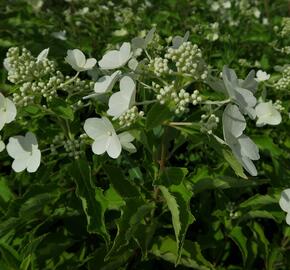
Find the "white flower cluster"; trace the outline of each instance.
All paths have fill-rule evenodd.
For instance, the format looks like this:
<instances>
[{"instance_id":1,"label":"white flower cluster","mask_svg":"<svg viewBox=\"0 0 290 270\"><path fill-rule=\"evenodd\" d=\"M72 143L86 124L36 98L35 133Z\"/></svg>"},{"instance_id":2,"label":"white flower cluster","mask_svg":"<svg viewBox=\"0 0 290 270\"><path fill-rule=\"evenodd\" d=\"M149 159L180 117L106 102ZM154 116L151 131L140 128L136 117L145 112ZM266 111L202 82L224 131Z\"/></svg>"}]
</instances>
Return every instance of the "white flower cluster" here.
<instances>
[{"instance_id":1,"label":"white flower cluster","mask_svg":"<svg viewBox=\"0 0 290 270\"><path fill-rule=\"evenodd\" d=\"M118 121L119 119L119 124L120 126L124 126L128 127L130 126L138 120L138 119L143 117L145 112L141 111L138 112L138 110L137 106L134 106L128 110L121 115L119 116Z\"/></svg>"},{"instance_id":2,"label":"white flower cluster","mask_svg":"<svg viewBox=\"0 0 290 270\"><path fill-rule=\"evenodd\" d=\"M280 100L276 100L274 104L273 104L276 110L279 110L277 111L281 112L285 110L285 108L282 104L282 101Z\"/></svg>"},{"instance_id":3,"label":"white flower cluster","mask_svg":"<svg viewBox=\"0 0 290 270\"><path fill-rule=\"evenodd\" d=\"M178 48L170 47L168 49L166 55L165 53L165 58L170 60L174 62L176 66L178 72L187 74L192 76L195 80L199 80L200 79L205 80L207 76L207 72L204 61L203 60L201 51L196 44L192 44L191 42L183 42Z\"/></svg>"},{"instance_id":4,"label":"white flower cluster","mask_svg":"<svg viewBox=\"0 0 290 270\"><path fill-rule=\"evenodd\" d=\"M212 114L203 114L202 113L200 122L201 124L201 132L209 134L212 134L215 129L217 128L220 121L219 117L214 114L210 113Z\"/></svg>"},{"instance_id":5,"label":"white flower cluster","mask_svg":"<svg viewBox=\"0 0 290 270\"><path fill-rule=\"evenodd\" d=\"M55 70L55 66L54 62L47 59L48 49L45 50L40 53L37 58L33 57L29 51L25 47L21 50L17 47L13 47L8 50L6 57L4 61L4 65L8 73L8 80L14 83L28 82L33 80L37 78L41 78L47 75L52 74Z\"/></svg>"}]
</instances>

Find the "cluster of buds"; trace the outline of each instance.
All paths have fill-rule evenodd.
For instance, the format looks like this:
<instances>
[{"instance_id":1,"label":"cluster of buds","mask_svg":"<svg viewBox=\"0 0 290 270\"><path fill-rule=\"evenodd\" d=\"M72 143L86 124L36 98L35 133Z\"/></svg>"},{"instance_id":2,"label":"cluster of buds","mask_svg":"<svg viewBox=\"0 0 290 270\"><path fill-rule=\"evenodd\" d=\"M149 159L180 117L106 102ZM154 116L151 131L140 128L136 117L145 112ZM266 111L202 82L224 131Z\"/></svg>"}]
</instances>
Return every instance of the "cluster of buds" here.
<instances>
[{"instance_id":1,"label":"cluster of buds","mask_svg":"<svg viewBox=\"0 0 290 270\"><path fill-rule=\"evenodd\" d=\"M171 72L168 66L168 59L164 59L160 57L156 57L156 58L151 59L149 63L149 69L151 69L156 76L162 76L163 74L167 74L171 73Z\"/></svg>"},{"instance_id":2,"label":"cluster of buds","mask_svg":"<svg viewBox=\"0 0 290 270\"><path fill-rule=\"evenodd\" d=\"M83 80L79 79L81 78L76 78L74 81L69 84L67 84L64 82L59 85L59 88L65 91L70 93L75 92L77 93L86 91L87 92L91 92L94 87L94 83L93 81ZM71 79L71 77L67 76L65 77L65 81L67 81Z\"/></svg>"},{"instance_id":3,"label":"cluster of buds","mask_svg":"<svg viewBox=\"0 0 290 270\"><path fill-rule=\"evenodd\" d=\"M287 90L289 88L290 84L290 66L288 66L284 68L282 72L282 78L279 79L275 84L275 88L278 90Z\"/></svg>"},{"instance_id":4,"label":"cluster of buds","mask_svg":"<svg viewBox=\"0 0 290 270\"><path fill-rule=\"evenodd\" d=\"M201 132L209 134L212 134L214 129L216 129L220 120L215 114L211 114L207 115L202 113L200 123L202 124L201 127Z\"/></svg>"},{"instance_id":5,"label":"cluster of buds","mask_svg":"<svg viewBox=\"0 0 290 270\"><path fill-rule=\"evenodd\" d=\"M143 111L139 111L138 113L138 109L137 106L134 106L128 110L121 115L118 119L119 120L119 124L120 126L124 126L128 127L132 125L134 123L140 118L144 116L144 112Z\"/></svg>"},{"instance_id":6,"label":"cluster of buds","mask_svg":"<svg viewBox=\"0 0 290 270\"><path fill-rule=\"evenodd\" d=\"M205 63L202 58L202 54L201 51L196 44L192 44L191 42L185 42L181 45L180 45L178 49L176 49L172 47L168 48L166 55L165 53L165 58L174 62L176 66L177 70L177 72L184 73L191 76L192 77L196 80L200 79L204 80L206 79L208 74Z\"/></svg>"},{"instance_id":7,"label":"cluster of buds","mask_svg":"<svg viewBox=\"0 0 290 270\"><path fill-rule=\"evenodd\" d=\"M283 107L281 100L276 100L274 104L273 104L276 109L281 112L285 110L285 107Z\"/></svg>"},{"instance_id":8,"label":"cluster of buds","mask_svg":"<svg viewBox=\"0 0 290 270\"><path fill-rule=\"evenodd\" d=\"M73 157L75 159L79 159L80 155L84 152L80 149L81 147L82 141L79 139L74 139L70 140L65 140L64 143L64 148L67 153L67 154L69 157Z\"/></svg>"},{"instance_id":9,"label":"cluster of buds","mask_svg":"<svg viewBox=\"0 0 290 270\"><path fill-rule=\"evenodd\" d=\"M45 58L40 61L37 60L37 58L33 57L31 53L25 48L21 50L17 47L13 47L8 50L6 57L4 61L4 65L8 72L8 80L13 83L20 83L32 81L53 73L55 70L55 63Z\"/></svg>"},{"instance_id":10,"label":"cluster of buds","mask_svg":"<svg viewBox=\"0 0 290 270\"><path fill-rule=\"evenodd\" d=\"M175 88L174 83L172 83L163 87L162 87L158 84L154 82L152 84L153 88L158 91L157 98L157 99L160 103L161 104L169 103L173 103L175 109L175 113L177 114L181 114L188 111L188 104L192 103L190 104L196 105L202 101L202 97L200 95L198 90L195 90L192 94L188 93L185 89L182 89L178 91Z\"/></svg>"}]
</instances>

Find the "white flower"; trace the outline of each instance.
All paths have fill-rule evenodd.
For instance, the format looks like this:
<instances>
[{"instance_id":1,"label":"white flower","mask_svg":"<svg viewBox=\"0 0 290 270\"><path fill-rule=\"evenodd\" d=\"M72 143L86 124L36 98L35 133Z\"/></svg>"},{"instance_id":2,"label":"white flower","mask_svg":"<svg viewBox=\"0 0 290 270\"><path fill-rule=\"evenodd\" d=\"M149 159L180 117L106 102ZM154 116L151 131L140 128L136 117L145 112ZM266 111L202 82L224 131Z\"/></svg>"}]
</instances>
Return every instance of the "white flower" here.
<instances>
[{"instance_id":1,"label":"white flower","mask_svg":"<svg viewBox=\"0 0 290 270\"><path fill-rule=\"evenodd\" d=\"M68 50L67 52L67 56L65 57L65 61L72 66L73 69L79 72L89 70L93 68L96 64L97 63L96 59L92 58L86 59L85 54L84 56L83 52L78 49L73 49L75 50Z\"/></svg>"},{"instance_id":2,"label":"white flower","mask_svg":"<svg viewBox=\"0 0 290 270\"><path fill-rule=\"evenodd\" d=\"M258 118L256 124L259 127L263 126L267 124L272 125L277 125L281 123L282 118L280 112L273 106L272 101L268 101L270 102L263 102L258 104L255 108L256 113Z\"/></svg>"},{"instance_id":3,"label":"white flower","mask_svg":"<svg viewBox=\"0 0 290 270\"><path fill-rule=\"evenodd\" d=\"M37 57L37 62L36 60L37 63L42 61L47 58L49 52L49 48L42 50Z\"/></svg>"},{"instance_id":4,"label":"white flower","mask_svg":"<svg viewBox=\"0 0 290 270\"><path fill-rule=\"evenodd\" d=\"M125 112L132 107L135 102L136 90L136 85L134 81L131 77L127 76L124 76L120 81L120 91L117 92L112 95L109 100L109 108L107 112L110 116L115 116L113 117L117 118Z\"/></svg>"},{"instance_id":5,"label":"white flower","mask_svg":"<svg viewBox=\"0 0 290 270\"><path fill-rule=\"evenodd\" d=\"M258 70L256 76L256 81L260 82L268 80L270 78L270 74L268 74L264 71L260 70Z\"/></svg>"},{"instance_id":6,"label":"white flower","mask_svg":"<svg viewBox=\"0 0 290 270\"><path fill-rule=\"evenodd\" d=\"M3 128L6 123L10 123L11 122L15 119L17 111L16 112L16 108L14 104L10 99L6 98L0 92L0 130Z\"/></svg>"},{"instance_id":7,"label":"white flower","mask_svg":"<svg viewBox=\"0 0 290 270\"><path fill-rule=\"evenodd\" d=\"M290 189L286 189L282 191L281 196L279 202L279 206L280 204L281 209L287 213L286 220L286 222L289 226L290 224Z\"/></svg>"},{"instance_id":8,"label":"white flower","mask_svg":"<svg viewBox=\"0 0 290 270\"><path fill-rule=\"evenodd\" d=\"M107 52L102 58L99 62L99 65L101 69L114 69L119 68L123 66L128 62L132 55L131 48L131 44L127 42L126 42L124 43L123 43L119 50L112 50Z\"/></svg>"},{"instance_id":9,"label":"white flower","mask_svg":"<svg viewBox=\"0 0 290 270\"><path fill-rule=\"evenodd\" d=\"M177 36L173 37L172 41L172 45L171 48L176 49L178 49L182 44L188 40L189 36L189 31L187 31L184 36L185 37Z\"/></svg>"},{"instance_id":10,"label":"white flower","mask_svg":"<svg viewBox=\"0 0 290 270\"><path fill-rule=\"evenodd\" d=\"M94 140L92 146L92 150L94 154L100 155L107 152L110 157L115 159L119 157L122 148L121 145L120 140L116 133L114 128L110 121L105 117L100 118L90 118L86 120L84 125L84 129L87 135Z\"/></svg>"},{"instance_id":11,"label":"white flower","mask_svg":"<svg viewBox=\"0 0 290 270\"><path fill-rule=\"evenodd\" d=\"M257 171L254 164L251 160L258 160L260 157L258 148L252 140L247 136L243 134L243 132L246 126L246 122L243 116L236 105L228 104L223 114L222 120L223 122L223 129L224 137L225 141L231 149L234 155L244 168L253 176L257 176Z\"/></svg>"},{"instance_id":12,"label":"white flower","mask_svg":"<svg viewBox=\"0 0 290 270\"><path fill-rule=\"evenodd\" d=\"M231 2L229 1L227 1L223 3L223 7L226 9L232 8L231 7Z\"/></svg>"},{"instance_id":13,"label":"white flower","mask_svg":"<svg viewBox=\"0 0 290 270\"><path fill-rule=\"evenodd\" d=\"M35 172L38 168L40 164L41 157L41 153L39 149L38 150L38 145L37 140L34 134L28 131L25 136L17 136L9 138L9 142L6 147L8 153L14 160L12 164L12 167L15 172L20 172L25 170L26 168L28 172Z\"/></svg>"},{"instance_id":14,"label":"white flower","mask_svg":"<svg viewBox=\"0 0 290 270\"><path fill-rule=\"evenodd\" d=\"M66 35L66 31L64 29L63 31L55 32L54 31L51 35L55 38L61 40L65 40L67 39Z\"/></svg>"},{"instance_id":15,"label":"white flower","mask_svg":"<svg viewBox=\"0 0 290 270\"><path fill-rule=\"evenodd\" d=\"M145 38L137 37L133 38L131 42L132 44L132 49L135 50L139 48L144 49L146 49L148 44L153 40L154 34L156 30L156 29L154 26L147 34Z\"/></svg>"},{"instance_id":16,"label":"white flower","mask_svg":"<svg viewBox=\"0 0 290 270\"><path fill-rule=\"evenodd\" d=\"M128 132L124 132L118 135L118 136L121 143L122 147L123 148L127 151L131 153L133 153L137 151L135 146L131 143L134 139L134 137Z\"/></svg>"},{"instance_id":17,"label":"white flower","mask_svg":"<svg viewBox=\"0 0 290 270\"><path fill-rule=\"evenodd\" d=\"M118 70L111 75L110 76L108 75L102 77L96 82L94 86L94 91L98 94L102 94L111 91L114 86L114 85L118 79L120 74L121 74L121 71Z\"/></svg>"}]
</instances>

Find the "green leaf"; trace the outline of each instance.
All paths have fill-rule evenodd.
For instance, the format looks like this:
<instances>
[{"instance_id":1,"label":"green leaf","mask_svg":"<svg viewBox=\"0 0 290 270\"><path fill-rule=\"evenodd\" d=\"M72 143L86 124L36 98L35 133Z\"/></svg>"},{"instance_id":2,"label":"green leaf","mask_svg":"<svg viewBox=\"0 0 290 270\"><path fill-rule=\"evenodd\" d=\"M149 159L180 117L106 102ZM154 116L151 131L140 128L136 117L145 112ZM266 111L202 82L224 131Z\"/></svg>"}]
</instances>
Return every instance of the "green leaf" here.
<instances>
[{"instance_id":1,"label":"green leaf","mask_svg":"<svg viewBox=\"0 0 290 270\"><path fill-rule=\"evenodd\" d=\"M255 238L259 245L260 252L261 256L262 257L266 260L267 260L269 253L269 242L265 235L265 234L262 227L259 223L255 222L253 222L249 228L253 231L254 235Z\"/></svg>"},{"instance_id":2,"label":"green leaf","mask_svg":"<svg viewBox=\"0 0 290 270\"><path fill-rule=\"evenodd\" d=\"M147 115L146 124L146 129L152 129L157 126L162 124L171 117L171 113L169 109L169 108L164 105L160 105L159 103L155 103L150 109Z\"/></svg>"},{"instance_id":3,"label":"green leaf","mask_svg":"<svg viewBox=\"0 0 290 270\"><path fill-rule=\"evenodd\" d=\"M222 154L224 158L229 164L234 171L235 171L236 175L241 177L245 179L249 178L244 174L243 168L242 166L234 156L232 152L231 151L226 149L222 149Z\"/></svg>"},{"instance_id":4,"label":"green leaf","mask_svg":"<svg viewBox=\"0 0 290 270\"><path fill-rule=\"evenodd\" d=\"M255 208L262 207L266 205L273 204L277 204L278 200L275 198L269 195L263 195L257 194L247 200L243 202L239 205L242 208L246 208L250 207Z\"/></svg>"},{"instance_id":5,"label":"green leaf","mask_svg":"<svg viewBox=\"0 0 290 270\"><path fill-rule=\"evenodd\" d=\"M120 251L121 248L127 246L132 238L135 232L140 224L145 224L144 221L145 216L150 213L155 206L154 203L145 203L143 199L139 198L126 198L126 205L122 208L121 212L121 216L117 224L118 231L113 243L113 245L109 252L106 256L106 261L113 255Z\"/></svg>"},{"instance_id":6,"label":"green leaf","mask_svg":"<svg viewBox=\"0 0 290 270\"><path fill-rule=\"evenodd\" d=\"M193 189L194 193L196 194L201 192L205 190L214 189L228 189L237 188L250 187L254 187L270 182L267 180L252 180L238 179L230 177L223 177L218 177L212 178L210 177L197 179L193 176L190 180L194 182ZM196 180L198 181L195 183Z\"/></svg>"},{"instance_id":7,"label":"green leaf","mask_svg":"<svg viewBox=\"0 0 290 270\"><path fill-rule=\"evenodd\" d=\"M0 241L0 248L1 256L6 263L12 268L10 269L19 269L20 265L20 257L16 250L7 244L2 241L4 240Z\"/></svg>"},{"instance_id":8,"label":"green leaf","mask_svg":"<svg viewBox=\"0 0 290 270\"><path fill-rule=\"evenodd\" d=\"M194 220L194 218L190 211L190 207L189 205L192 194L183 184L177 185L172 185L169 190L164 186L159 186L160 189L164 197L168 207L171 213L172 218L172 222L175 234L177 246L177 253L176 264L178 264L181 254L181 252L185 237L189 226Z\"/></svg>"},{"instance_id":9,"label":"green leaf","mask_svg":"<svg viewBox=\"0 0 290 270\"><path fill-rule=\"evenodd\" d=\"M262 136L258 135L260 136L252 136L252 138L255 143L259 148L259 149L268 151L272 156L276 156L276 157L282 154L282 152L280 148L274 143L271 137L267 136Z\"/></svg>"},{"instance_id":10,"label":"green leaf","mask_svg":"<svg viewBox=\"0 0 290 270\"><path fill-rule=\"evenodd\" d=\"M192 269L205 270L214 269L212 265L204 258L201 252L200 248L198 244L190 241L185 241L184 245L181 251L180 259L179 260L179 264ZM176 241L172 237L168 236L166 237L160 237L156 239L153 244L150 252L157 257L159 257L171 263L175 264L178 258L177 247Z\"/></svg>"},{"instance_id":11,"label":"green leaf","mask_svg":"<svg viewBox=\"0 0 290 270\"><path fill-rule=\"evenodd\" d=\"M94 185L91 178L91 172L89 164L84 160L78 160L73 163L71 168L72 172L72 176L75 182L77 187L76 192L77 197L81 200L84 212L85 212L87 220L87 229L89 233L96 233L102 236L108 245L110 239L109 235L106 229L104 217L107 206L107 201L103 194L102 190Z\"/></svg>"},{"instance_id":12,"label":"green leaf","mask_svg":"<svg viewBox=\"0 0 290 270\"><path fill-rule=\"evenodd\" d=\"M177 167L168 167L163 170L161 175L159 179L154 182L155 185L161 185L165 186L178 185L182 182L188 172L189 171L185 168Z\"/></svg>"},{"instance_id":13,"label":"green leaf","mask_svg":"<svg viewBox=\"0 0 290 270\"><path fill-rule=\"evenodd\" d=\"M230 232L229 236L236 244L239 248L241 252L243 260L244 266L247 260L248 254L247 243L247 239L245 235L243 234L242 229L241 227L237 226L236 227L235 226L231 232Z\"/></svg>"},{"instance_id":14,"label":"green leaf","mask_svg":"<svg viewBox=\"0 0 290 270\"><path fill-rule=\"evenodd\" d=\"M128 180L124 177L122 170L117 167L113 166L104 166L104 168L109 177L111 183L116 192L123 198L140 197L140 194L136 186L135 186Z\"/></svg>"},{"instance_id":15,"label":"green leaf","mask_svg":"<svg viewBox=\"0 0 290 270\"><path fill-rule=\"evenodd\" d=\"M73 121L74 117L74 112L73 110L68 103L63 100L59 98L54 98L49 104L49 108L53 111L60 117L64 119L67 119Z\"/></svg>"}]
</instances>

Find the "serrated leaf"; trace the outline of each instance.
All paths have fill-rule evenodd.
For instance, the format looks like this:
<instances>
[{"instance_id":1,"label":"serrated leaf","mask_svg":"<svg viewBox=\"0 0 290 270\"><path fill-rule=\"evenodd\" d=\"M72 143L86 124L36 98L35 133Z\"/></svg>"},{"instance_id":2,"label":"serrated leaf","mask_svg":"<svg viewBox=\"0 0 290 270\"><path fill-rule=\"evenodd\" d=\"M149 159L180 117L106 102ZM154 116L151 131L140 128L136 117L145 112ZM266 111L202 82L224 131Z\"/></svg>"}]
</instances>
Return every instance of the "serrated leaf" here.
<instances>
[{"instance_id":1,"label":"serrated leaf","mask_svg":"<svg viewBox=\"0 0 290 270\"><path fill-rule=\"evenodd\" d=\"M277 199L269 195L263 195L257 194L245 201L240 204L239 207L243 208L252 207L256 208L266 206L264 205L273 204L277 204Z\"/></svg>"},{"instance_id":2,"label":"serrated leaf","mask_svg":"<svg viewBox=\"0 0 290 270\"><path fill-rule=\"evenodd\" d=\"M183 184L177 185L173 185L168 189L164 186L159 186L160 189L166 201L168 207L171 213L172 218L172 222L175 234L177 246L177 251L176 266L179 261L181 256L181 252L185 237L187 231L189 226L194 220L194 218L190 211L189 203L193 193L189 191Z\"/></svg>"},{"instance_id":3,"label":"serrated leaf","mask_svg":"<svg viewBox=\"0 0 290 270\"><path fill-rule=\"evenodd\" d=\"M164 105L160 105L159 103L155 103L150 109L147 115L146 122L146 129L152 129L155 127L164 123L164 121L169 119L171 115L169 108Z\"/></svg>"},{"instance_id":4,"label":"serrated leaf","mask_svg":"<svg viewBox=\"0 0 290 270\"><path fill-rule=\"evenodd\" d=\"M87 220L87 229L89 233L96 233L102 236L108 245L110 237L106 229L105 221L104 216L107 206L107 202L102 190L94 185L91 178L91 171L89 165L86 161L82 160L78 160L72 164L71 170L72 172L72 176L75 182L77 187L76 192L77 197L81 200L84 212L85 212Z\"/></svg>"}]
</instances>

